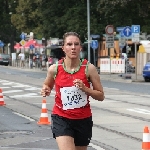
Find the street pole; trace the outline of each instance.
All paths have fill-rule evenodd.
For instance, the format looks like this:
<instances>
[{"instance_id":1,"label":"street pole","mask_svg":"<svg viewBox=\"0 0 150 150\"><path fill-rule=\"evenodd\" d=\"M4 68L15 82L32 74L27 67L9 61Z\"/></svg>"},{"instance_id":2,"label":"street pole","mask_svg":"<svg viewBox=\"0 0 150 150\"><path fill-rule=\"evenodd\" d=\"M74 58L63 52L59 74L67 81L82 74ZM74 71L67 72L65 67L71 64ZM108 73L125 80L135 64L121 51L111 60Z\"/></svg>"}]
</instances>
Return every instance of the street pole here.
<instances>
[{"instance_id":1,"label":"street pole","mask_svg":"<svg viewBox=\"0 0 150 150\"><path fill-rule=\"evenodd\" d=\"M14 35L13 32L10 38L10 43L11 45L10 44L11 49L11 53L14 53Z\"/></svg>"},{"instance_id":2,"label":"street pole","mask_svg":"<svg viewBox=\"0 0 150 150\"><path fill-rule=\"evenodd\" d=\"M135 80L137 80L137 47L135 42Z\"/></svg>"},{"instance_id":3,"label":"street pole","mask_svg":"<svg viewBox=\"0 0 150 150\"><path fill-rule=\"evenodd\" d=\"M110 67L110 79L111 77L111 52L109 47L108 50L109 55Z\"/></svg>"},{"instance_id":4,"label":"street pole","mask_svg":"<svg viewBox=\"0 0 150 150\"><path fill-rule=\"evenodd\" d=\"M94 60L94 65L96 68L96 64L95 55L95 49L93 49L93 54L94 58L93 56Z\"/></svg>"},{"instance_id":5,"label":"street pole","mask_svg":"<svg viewBox=\"0 0 150 150\"><path fill-rule=\"evenodd\" d=\"M89 0L87 0L87 20L88 34L88 61L91 62L90 57L91 59L90 52L90 4Z\"/></svg>"},{"instance_id":6,"label":"street pole","mask_svg":"<svg viewBox=\"0 0 150 150\"><path fill-rule=\"evenodd\" d=\"M127 74L127 70L128 64L127 60L128 58L128 38L127 40L126 51L126 55L127 57L125 61L126 71L125 69L125 74Z\"/></svg>"}]
</instances>

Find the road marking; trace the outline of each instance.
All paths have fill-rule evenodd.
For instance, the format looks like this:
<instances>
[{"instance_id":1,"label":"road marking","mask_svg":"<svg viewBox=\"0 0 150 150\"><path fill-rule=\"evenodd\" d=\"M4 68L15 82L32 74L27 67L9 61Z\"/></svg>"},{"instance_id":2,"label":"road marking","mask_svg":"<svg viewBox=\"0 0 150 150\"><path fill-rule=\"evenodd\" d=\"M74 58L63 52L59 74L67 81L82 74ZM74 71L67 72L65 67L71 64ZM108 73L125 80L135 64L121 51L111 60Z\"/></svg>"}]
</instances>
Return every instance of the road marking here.
<instances>
[{"instance_id":1,"label":"road marking","mask_svg":"<svg viewBox=\"0 0 150 150\"><path fill-rule=\"evenodd\" d=\"M11 73L7 72L5 73L11 75Z\"/></svg>"},{"instance_id":2,"label":"road marking","mask_svg":"<svg viewBox=\"0 0 150 150\"><path fill-rule=\"evenodd\" d=\"M28 88L24 90L40 90L40 88L32 87Z\"/></svg>"},{"instance_id":3,"label":"road marking","mask_svg":"<svg viewBox=\"0 0 150 150\"><path fill-rule=\"evenodd\" d=\"M10 150L58 150L58 149L54 149L54 148L53 149L50 149L50 148L47 149L47 148L21 148L20 146L18 149L17 147L12 147L12 146L6 147L6 146L5 147L3 146L2 147L0 146L0 149L3 149L3 150L5 149L8 150L9 148ZM42 139L43 142L44 140L50 140L51 138ZM34 141L32 141L33 144L34 142L38 142L39 140L34 140ZM13 144L13 145L18 145L22 143ZM41 141L41 140L40 141ZM25 142L24 142L25 143ZM27 142L26 143L27 143Z\"/></svg>"},{"instance_id":4,"label":"road marking","mask_svg":"<svg viewBox=\"0 0 150 150\"><path fill-rule=\"evenodd\" d=\"M133 109L126 109L129 111L135 112L143 114L147 114L150 115L150 111L145 109L135 108Z\"/></svg>"},{"instance_id":5,"label":"road marking","mask_svg":"<svg viewBox=\"0 0 150 150\"><path fill-rule=\"evenodd\" d=\"M15 114L29 120L30 121L35 121L35 120L29 117L16 112L12 112Z\"/></svg>"},{"instance_id":6,"label":"road marking","mask_svg":"<svg viewBox=\"0 0 150 150\"><path fill-rule=\"evenodd\" d=\"M13 82L9 82L5 83L2 83L2 85L11 85L15 83Z\"/></svg>"},{"instance_id":7,"label":"road marking","mask_svg":"<svg viewBox=\"0 0 150 150\"><path fill-rule=\"evenodd\" d=\"M42 105L42 103L32 103L38 105ZM46 103L46 105L48 104L52 104L50 103Z\"/></svg>"},{"instance_id":8,"label":"road marking","mask_svg":"<svg viewBox=\"0 0 150 150\"><path fill-rule=\"evenodd\" d=\"M25 90L28 91L37 91L37 93L33 93L21 94L21 95L19 94L11 96L8 97L13 98L19 98L19 97L23 98L27 98L28 96L28 98L32 97L30 98L34 97L32 98L37 97L42 97L40 94L41 89L42 87L40 88L36 87L32 87L32 86L19 83L15 82L11 82L6 80L0 80L0 83L4 85L10 85L10 87L6 86L8 87L4 87L3 85L2 89L11 88L11 89L14 88L12 89L17 88L21 88L21 87L25 89L19 90L12 90L2 92L4 93L12 93L19 92L17 93L22 92ZM55 87L54 87L51 92L50 97L55 97L56 91L55 92Z\"/></svg>"},{"instance_id":9,"label":"road marking","mask_svg":"<svg viewBox=\"0 0 150 150\"><path fill-rule=\"evenodd\" d=\"M92 143L89 143L89 147L90 146L96 149L97 150L104 150L104 149Z\"/></svg>"},{"instance_id":10,"label":"road marking","mask_svg":"<svg viewBox=\"0 0 150 150\"><path fill-rule=\"evenodd\" d=\"M35 93L27 93L29 94L18 95L10 96L10 98L20 98L18 97L24 98L28 98L26 97L30 98L28 97L34 97L32 98L37 97L43 97L39 95L38 95Z\"/></svg>"},{"instance_id":11,"label":"road marking","mask_svg":"<svg viewBox=\"0 0 150 150\"><path fill-rule=\"evenodd\" d=\"M139 95L141 96L150 97L150 95Z\"/></svg>"},{"instance_id":12,"label":"road marking","mask_svg":"<svg viewBox=\"0 0 150 150\"><path fill-rule=\"evenodd\" d=\"M117 97L118 98L122 98L131 97L131 95L125 95L121 94L123 95L113 94L110 93L108 96L108 94L104 97L107 98L113 98ZM132 95L132 97L137 97L134 95Z\"/></svg>"},{"instance_id":13,"label":"road marking","mask_svg":"<svg viewBox=\"0 0 150 150\"><path fill-rule=\"evenodd\" d=\"M13 93L18 92L22 92L24 90L11 90L10 91L6 91L2 92L5 94L6 93Z\"/></svg>"},{"instance_id":14,"label":"road marking","mask_svg":"<svg viewBox=\"0 0 150 150\"><path fill-rule=\"evenodd\" d=\"M17 83L17 85L11 87L31 87L31 86L23 84Z\"/></svg>"},{"instance_id":15,"label":"road marking","mask_svg":"<svg viewBox=\"0 0 150 150\"><path fill-rule=\"evenodd\" d=\"M104 87L104 89L116 90L120 90L117 88L112 88Z\"/></svg>"},{"instance_id":16,"label":"road marking","mask_svg":"<svg viewBox=\"0 0 150 150\"><path fill-rule=\"evenodd\" d=\"M10 81L4 80L0 80L0 82L8 82Z\"/></svg>"},{"instance_id":17,"label":"road marking","mask_svg":"<svg viewBox=\"0 0 150 150\"><path fill-rule=\"evenodd\" d=\"M49 149L41 148L18 148L14 147L10 146L12 147L0 147L1 150L1 148L4 149L9 150L7 149L14 150L59 150L57 149L51 149L47 148Z\"/></svg>"},{"instance_id":18,"label":"road marking","mask_svg":"<svg viewBox=\"0 0 150 150\"><path fill-rule=\"evenodd\" d=\"M1 89L8 88L12 88L10 87L0 87Z\"/></svg>"}]
</instances>

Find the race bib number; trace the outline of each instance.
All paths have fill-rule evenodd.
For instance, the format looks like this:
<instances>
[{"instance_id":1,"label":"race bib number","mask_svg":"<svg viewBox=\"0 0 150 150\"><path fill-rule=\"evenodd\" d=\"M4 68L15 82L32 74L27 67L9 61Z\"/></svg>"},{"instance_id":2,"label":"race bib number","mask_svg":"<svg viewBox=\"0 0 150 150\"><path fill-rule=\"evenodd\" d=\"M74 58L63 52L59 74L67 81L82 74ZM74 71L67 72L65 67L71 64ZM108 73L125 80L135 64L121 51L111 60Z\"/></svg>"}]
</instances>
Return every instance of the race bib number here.
<instances>
[{"instance_id":1,"label":"race bib number","mask_svg":"<svg viewBox=\"0 0 150 150\"><path fill-rule=\"evenodd\" d=\"M70 87L64 87L60 89L61 94L61 98L63 106L63 110L78 108L85 106L87 103L87 95L78 88L74 86Z\"/></svg>"}]
</instances>

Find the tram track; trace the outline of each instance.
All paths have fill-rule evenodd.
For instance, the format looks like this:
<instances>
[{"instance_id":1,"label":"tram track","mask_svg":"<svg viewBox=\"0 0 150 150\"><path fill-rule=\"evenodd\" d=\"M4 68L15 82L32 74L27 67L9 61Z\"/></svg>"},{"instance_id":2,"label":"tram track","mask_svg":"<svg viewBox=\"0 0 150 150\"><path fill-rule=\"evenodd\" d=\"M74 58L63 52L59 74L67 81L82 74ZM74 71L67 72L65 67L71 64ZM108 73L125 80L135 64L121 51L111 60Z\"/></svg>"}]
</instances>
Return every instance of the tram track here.
<instances>
[{"instance_id":1,"label":"tram track","mask_svg":"<svg viewBox=\"0 0 150 150\"><path fill-rule=\"evenodd\" d=\"M93 124L93 127L95 127L101 130L105 130L105 131L110 133L110 132L118 135L124 137L140 142L143 140L140 138L135 137L119 131L117 130L113 130L111 129L98 124ZM145 118L132 115L124 113L120 113L120 112L104 108L100 108L96 106L92 106L92 108L97 109L99 109L101 111L108 112L112 114L116 114L121 116L128 117L133 119L137 119L141 121L150 122L150 119L145 119ZM15 101L28 105L30 105L30 107L32 106L34 110L34 108L38 108L40 112L41 106L35 105L37 104L30 103L26 101L20 100L22 99L10 98L9 96L5 95L6 97L11 99L11 100ZM113 150L113 149L116 150L116 149L111 147L108 145L107 144L96 141L93 140L94 144L95 143L99 146L103 147L107 147L107 149L104 150ZM30 116L26 116L29 117L35 120L36 121L38 121L38 119ZM22 114L22 112L21 111L19 112L17 110L17 113L20 113L23 115L27 115L25 113ZM52 110L53 109L48 109L48 112L51 112ZM129 103L125 101L124 101L121 102L125 103ZM16 110L14 109L10 109L15 112ZM132 104L136 104L137 103L133 103L129 102L130 103ZM111 148L109 149L108 147L109 147ZM142 105L145 106L147 105Z\"/></svg>"},{"instance_id":2,"label":"tram track","mask_svg":"<svg viewBox=\"0 0 150 150\"><path fill-rule=\"evenodd\" d=\"M100 109L100 110L115 114L122 116L129 117L135 119L137 119L143 121L150 122L150 119L145 119L145 118L132 115L124 113L122 113L108 109L104 108L100 108L96 106L90 106L95 109ZM35 104L32 104L28 102L24 101L20 99L13 98L9 97L11 96L3 95L10 99L20 102L25 103L23 104L27 104L34 107L41 109L41 107ZM141 106L150 107L150 105L140 104L135 103L126 101L123 101L121 100L122 103L135 104L133 105ZM49 109L47 110L51 112L52 110L53 109ZM24 93L28 93L28 92L24 90ZM114 102L114 100L115 99L110 99L109 97L109 100L113 100ZM121 102L120 101L120 100L115 100L115 101Z\"/></svg>"},{"instance_id":3,"label":"tram track","mask_svg":"<svg viewBox=\"0 0 150 150\"><path fill-rule=\"evenodd\" d=\"M98 124L94 124L93 127L98 128L96 129L107 131L105 132L116 134L123 137L139 142L142 142L142 139L140 138L135 137L127 134L123 132L121 132L117 130L113 130L109 128ZM104 112L108 112L112 114L116 114L120 116L127 117L134 119L135 119L146 122L150 122L150 119L148 119L141 117L132 115L125 113L120 112L113 110L112 110L105 108L101 108L97 106L90 106L93 108L97 110L97 109ZM36 104L25 101L22 99L16 98L12 98L6 94L4 94L4 96L14 101L22 103L33 107L33 109L36 108L38 108L40 113L41 107L41 106L36 105ZM91 142L105 149L106 150L119 150L114 147L105 143L100 142L95 140L91 140ZM141 106L150 107L150 105L138 103L122 100L118 100L111 98L107 98L107 100L109 100L119 102L126 104L136 105L137 106ZM19 113L26 116L30 117L35 120L38 121L38 119L34 117L29 116L24 112L21 111L21 108L20 111L18 109L17 112ZM138 95L141 99L144 98L145 98L145 96L140 94L136 94L137 97ZM37 84L32 84L34 83L28 85L33 86L38 88L40 87L37 87ZM24 93L28 93L30 91L23 90L23 88L20 89L22 89ZM15 112L16 110L14 109L9 108L9 106L4 106L10 109ZM53 111L51 110L53 109L48 109L49 112ZM24 84L23 81L22 84Z\"/></svg>"}]
</instances>

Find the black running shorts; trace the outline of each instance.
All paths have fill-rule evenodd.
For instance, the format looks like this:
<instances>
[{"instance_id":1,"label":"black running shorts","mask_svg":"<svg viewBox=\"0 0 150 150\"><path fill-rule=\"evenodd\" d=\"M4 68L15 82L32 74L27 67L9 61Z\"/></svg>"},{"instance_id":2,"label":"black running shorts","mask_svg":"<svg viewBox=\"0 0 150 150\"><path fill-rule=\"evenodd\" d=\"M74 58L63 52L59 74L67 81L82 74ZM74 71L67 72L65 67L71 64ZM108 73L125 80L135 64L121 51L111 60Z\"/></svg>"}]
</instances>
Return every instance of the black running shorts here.
<instances>
[{"instance_id":1,"label":"black running shorts","mask_svg":"<svg viewBox=\"0 0 150 150\"><path fill-rule=\"evenodd\" d=\"M90 142L92 135L92 128L93 124L92 117L90 117L83 119L70 119L66 118L56 115L52 114L51 117L52 121L51 122L51 126L54 139L55 138L59 136L70 136L74 138L75 146L87 146Z\"/></svg>"}]
</instances>

